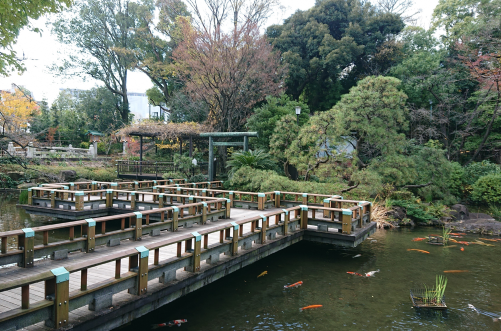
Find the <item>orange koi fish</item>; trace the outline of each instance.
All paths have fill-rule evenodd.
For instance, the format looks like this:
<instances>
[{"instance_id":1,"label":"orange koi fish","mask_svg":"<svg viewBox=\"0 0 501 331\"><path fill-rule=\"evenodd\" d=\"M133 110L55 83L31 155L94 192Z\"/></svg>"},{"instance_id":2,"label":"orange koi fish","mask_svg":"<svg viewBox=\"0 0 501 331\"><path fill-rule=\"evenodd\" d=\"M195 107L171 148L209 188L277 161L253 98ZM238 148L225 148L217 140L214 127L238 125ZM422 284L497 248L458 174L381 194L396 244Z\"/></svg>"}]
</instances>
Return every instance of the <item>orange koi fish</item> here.
<instances>
[{"instance_id":1,"label":"orange koi fish","mask_svg":"<svg viewBox=\"0 0 501 331\"><path fill-rule=\"evenodd\" d=\"M415 251L423 253L430 254L430 252L424 250L418 249L407 249L407 251Z\"/></svg>"},{"instance_id":2,"label":"orange koi fish","mask_svg":"<svg viewBox=\"0 0 501 331\"><path fill-rule=\"evenodd\" d=\"M464 247L461 247L460 250L463 251L464 251Z\"/></svg>"},{"instance_id":3,"label":"orange koi fish","mask_svg":"<svg viewBox=\"0 0 501 331\"><path fill-rule=\"evenodd\" d=\"M457 243L465 245L469 245L471 243L469 242L461 241L457 241Z\"/></svg>"},{"instance_id":4,"label":"orange koi fish","mask_svg":"<svg viewBox=\"0 0 501 331\"><path fill-rule=\"evenodd\" d=\"M414 242L419 241L426 240L428 238L413 238L412 241L416 241Z\"/></svg>"},{"instance_id":5,"label":"orange koi fish","mask_svg":"<svg viewBox=\"0 0 501 331\"><path fill-rule=\"evenodd\" d=\"M480 238L478 239L487 241L496 242L501 241L501 239L492 239L484 238Z\"/></svg>"},{"instance_id":6,"label":"orange koi fish","mask_svg":"<svg viewBox=\"0 0 501 331\"><path fill-rule=\"evenodd\" d=\"M446 270L442 272L446 273L457 273L470 272L467 270Z\"/></svg>"},{"instance_id":7,"label":"orange koi fish","mask_svg":"<svg viewBox=\"0 0 501 331\"><path fill-rule=\"evenodd\" d=\"M346 273L353 275L364 277L365 276L359 273L349 271Z\"/></svg>"},{"instance_id":8,"label":"orange koi fish","mask_svg":"<svg viewBox=\"0 0 501 331\"><path fill-rule=\"evenodd\" d=\"M455 235L451 235L451 237L458 238L462 238L465 236Z\"/></svg>"},{"instance_id":9,"label":"orange koi fish","mask_svg":"<svg viewBox=\"0 0 501 331\"><path fill-rule=\"evenodd\" d=\"M457 235L455 236L460 235L466 235L466 233L452 233L451 231L450 235Z\"/></svg>"},{"instance_id":10,"label":"orange koi fish","mask_svg":"<svg viewBox=\"0 0 501 331\"><path fill-rule=\"evenodd\" d=\"M167 322L168 323L163 323L152 325L152 329L157 329L157 328L169 326L170 327L177 325L177 326L181 326L182 323L186 323L187 321L187 319L178 319L180 320L175 320Z\"/></svg>"},{"instance_id":11,"label":"orange koi fish","mask_svg":"<svg viewBox=\"0 0 501 331\"><path fill-rule=\"evenodd\" d=\"M283 286L285 287L283 288L297 288L303 284L303 283L304 282L300 281L293 284Z\"/></svg>"},{"instance_id":12,"label":"orange koi fish","mask_svg":"<svg viewBox=\"0 0 501 331\"><path fill-rule=\"evenodd\" d=\"M299 308L300 313L301 312L307 309L311 309L323 307L322 305L311 305L301 308Z\"/></svg>"}]
</instances>

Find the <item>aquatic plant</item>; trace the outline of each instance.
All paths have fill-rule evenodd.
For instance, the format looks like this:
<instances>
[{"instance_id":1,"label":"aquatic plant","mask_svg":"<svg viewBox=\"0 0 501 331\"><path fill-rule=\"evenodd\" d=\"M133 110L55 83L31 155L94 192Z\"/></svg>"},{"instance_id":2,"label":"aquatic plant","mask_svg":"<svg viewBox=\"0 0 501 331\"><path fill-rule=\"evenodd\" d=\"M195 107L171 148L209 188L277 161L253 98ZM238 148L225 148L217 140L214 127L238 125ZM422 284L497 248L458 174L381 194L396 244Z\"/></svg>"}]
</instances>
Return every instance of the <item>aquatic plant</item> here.
<instances>
[{"instance_id":1,"label":"aquatic plant","mask_svg":"<svg viewBox=\"0 0 501 331\"><path fill-rule=\"evenodd\" d=\"M19 199L19 203L22 204L27 204L28 202L28 192L27 190L23 190L20 192Z\"/></svg>"},{"instance_id":2,"label":"aquatic plant","mask_svg":"<svg viewBox=\"0 0 501 331\"><path fill-rule=\"evenodd\" d=\"M443 227L442 236L444 245L448 245L447 244L450 238L450 233L451 235L452 230L448 228L445 228L445 226Z\"/></svg>"},{"instance_id":3,"label":"aquatic plant","mask_svg":"<svg viewBox=\"0 0 501 331\"><path fill-rule=\"evenodd\" d=\"M447 284L447 278L441 275L436 275L436 283L434 288L429 288L424 284L425 290L422 297L422 303L426 305L436 305L440 306L442 303L445 291Z\"/></svg>"}]
</instances>

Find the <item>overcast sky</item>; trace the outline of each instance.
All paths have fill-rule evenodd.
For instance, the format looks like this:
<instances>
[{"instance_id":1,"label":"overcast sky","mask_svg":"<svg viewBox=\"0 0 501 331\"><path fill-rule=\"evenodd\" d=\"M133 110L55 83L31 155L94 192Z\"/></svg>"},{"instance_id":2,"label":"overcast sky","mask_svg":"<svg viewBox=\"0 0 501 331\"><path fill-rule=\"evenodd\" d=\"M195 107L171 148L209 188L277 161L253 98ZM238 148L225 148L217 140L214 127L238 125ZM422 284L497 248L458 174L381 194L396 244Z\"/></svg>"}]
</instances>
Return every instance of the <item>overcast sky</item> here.
<instances>
[{"instance_id":1,"label":"overcast sky","mask_svg":"<svg viewBox=\"0 0 501 331\"><path fill-rule=\"evenodd\" d=\"M15 73L8 77L0 77L0 89L9 89L12 83L23 86L32 91L36 100L47 99L50 103L57 97L60 88L68 88L87 89L103 84L90 78L85 81L79 77L75 77L70 79L63 79L59 77L54 77L49 71L48 67L55 62L65 50L65 46L58 43L45 26L45 17L33 23L35 26L44 30L42 35L24 30L20 34L18 41L14 48L18 53L18 57L26 56L25 64L27 69L22 75ZM288 17L297 10L306 10L314 6L315 0L281 0L282 5L286 8L285 11L278 11L271 17L268 25L281 23L283 19ZM144 74L137 72L130 72L128 80L128 90L131 92L139 92L144 93L148 88L152 87L152 83ZM428 29L433 10L438 3L438 0L417 0L416 3L416 9L421 9L422 11L417 24Z\"/></svg>"}]
</instances>

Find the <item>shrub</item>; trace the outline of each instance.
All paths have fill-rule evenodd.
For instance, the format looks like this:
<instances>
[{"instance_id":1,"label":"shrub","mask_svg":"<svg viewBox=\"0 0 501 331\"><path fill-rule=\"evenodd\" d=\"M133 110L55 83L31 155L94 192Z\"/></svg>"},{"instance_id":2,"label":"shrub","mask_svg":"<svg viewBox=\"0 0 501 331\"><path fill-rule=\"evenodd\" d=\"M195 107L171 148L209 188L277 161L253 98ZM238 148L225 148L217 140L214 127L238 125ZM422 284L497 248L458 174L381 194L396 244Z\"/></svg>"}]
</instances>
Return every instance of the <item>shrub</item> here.
<instances>
[{"instance_id":1,"label":"shrub","mask_svg":"<svg viewBox=\"0 0 501 331\"><path fill-rule=\"evenodd\" d=\"M477 182L480 177L485 176L491 174L497 174L501 173L501 169L498 165L491 162L487 160L480 162L473 162L469 165L464 168L464 179L467 184L472 185Z\"/></svg>"},{"instance_id":2,"label":"shrub","mask_svg":"<svg viewBox=\"0 0 501 331\"><path fill-rule=\"evenodd\" d=\"M189 182L195 183L200 182L208 181L208 177L207 175L199 174L197 175L195 175L189 178Z\"/></svg>"},{"instance_id":3,"label":"shrub","mask_svg":"<svg viewBox=\"0 0 501 331\"><path fill-rule=\"evenodd\" d=\"M427 223L436 218L434 215L426 210L426 206L422 204L407 200L390 200L392 201L386 205L393 206L399 206L405 208L408 216L417 221Z\"/></svg>"},{"instance_id":4,"label":"shrub","mask_svg":"<svg viewBox=\"0 0 501 331\"><path fill-rule=\"evenodd\" d=\"M249 167L255 169L265 170L274 168L275 166L270 155L262 150L256 150L254 151L250 150L248 151L236 152L232 154L230 158L227 163L227 168L231 168L228 174L230 178L234 173L239 169L243 167Z\"/></svg>"},{"instance_id":5,"label":"shrub","mask_svg":"<svg viewBox=\"0 0 501 331\"><path fill-rule=\"evenodd\" d=\"M472 200L483 203L492 204L496 204L501 202L501 173L497 173L495 174L491 174L484 176L480 177L473 185Z\"/></svg>"},{"instance_id":6,"label":"shrub","mask_svg":"<svg viewBox=\"0 0 501 331\"><path fill-rule=\"evenodd\" d=\"M451 170L448 183L449 189L452 194L458 197L463 197L465 190L465 170L460 164L456 162L451 162Z\"/></svg>"},{"instance_id":7,"label":"shrub","mask_svg":"<svg viewBox=\"0 0 501 331\"><path fill-rule=\"evenodd\" d=\"M98 142L97 146L97 150L98 154L106 154L107 150L106 145L104 142Z\"/></svg>"},{"instance_id":8,"label":"shrub","mask_svg":"<svg viewBox=\"0 0 501 331\"><path fill-rule=\"evenodd\" d=\"M178 179L185 178L185 176L184 174L180 172L176 172L172 171L173 172L168 172L163 174L162 177L165 179Z\"/></svg>"},{"instance_id":9,"label":"shrub","mask_svg":"<svg viewBox=\"0 0 501 331\"><path fill-rule=\"evenodd\" d=\"M90 145L89 142L81 142L80 144L80 148L83 148L88 149Z\"/></svg>"}]
</instances>

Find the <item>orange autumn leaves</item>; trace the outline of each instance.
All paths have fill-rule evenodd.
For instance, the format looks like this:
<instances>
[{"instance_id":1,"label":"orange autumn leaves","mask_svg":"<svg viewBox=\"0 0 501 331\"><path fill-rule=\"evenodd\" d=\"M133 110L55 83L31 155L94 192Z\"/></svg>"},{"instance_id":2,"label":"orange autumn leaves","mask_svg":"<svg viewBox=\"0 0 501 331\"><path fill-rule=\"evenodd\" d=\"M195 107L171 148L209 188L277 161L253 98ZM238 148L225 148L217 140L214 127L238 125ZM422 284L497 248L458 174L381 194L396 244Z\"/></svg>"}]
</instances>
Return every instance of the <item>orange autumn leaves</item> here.
<instances>
[{"instance_id":1,"label":"orange autumn leaves","mask_svg":"<svg viewBox=\"0 0 501 331\"><path fill-rule=\"evenodd\" d=\"M0 91L0 126L5 128L6 131L14 132L19 131L28 127L29 118L37 113L39 108L37 104L30 98L26 96L23 92L18 89L13 93L5 91Z\"/></svg>"}]
</instances>

